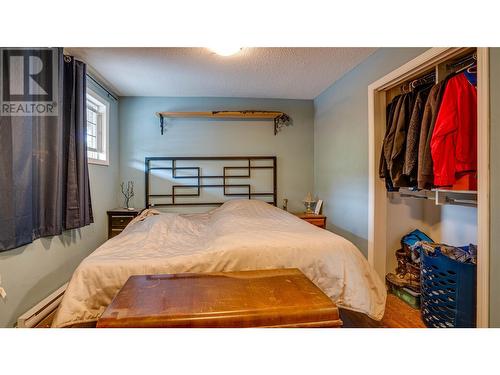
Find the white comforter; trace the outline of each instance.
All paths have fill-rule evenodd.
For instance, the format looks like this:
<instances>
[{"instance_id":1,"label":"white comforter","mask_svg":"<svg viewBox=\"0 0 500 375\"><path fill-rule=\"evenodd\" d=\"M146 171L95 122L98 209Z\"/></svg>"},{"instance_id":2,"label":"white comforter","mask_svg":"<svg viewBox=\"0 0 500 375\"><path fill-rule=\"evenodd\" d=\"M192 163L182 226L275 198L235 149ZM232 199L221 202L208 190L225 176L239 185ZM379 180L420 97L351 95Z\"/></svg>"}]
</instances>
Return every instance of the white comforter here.
<instances>
[{"instance_id":1,"label":"white comforter","mask_svg":"<svg viewBox=\"0 0 500 375\"><path fill-rule=\"evenodd\" d=\"M129 225L121 234L106 242L80 263L72 277L53 323L56 328L97 320L130 275L193 272L212 272L280 268L299 268L339 306L364 313L377 320L381 319L384 312L386 293L384 285L357 248L350 242L342 237L314 226L288 213L261 201L233 200L205 214L182 215L169 213L148 217L144 220Z\"/></svg>"}]
</instances>

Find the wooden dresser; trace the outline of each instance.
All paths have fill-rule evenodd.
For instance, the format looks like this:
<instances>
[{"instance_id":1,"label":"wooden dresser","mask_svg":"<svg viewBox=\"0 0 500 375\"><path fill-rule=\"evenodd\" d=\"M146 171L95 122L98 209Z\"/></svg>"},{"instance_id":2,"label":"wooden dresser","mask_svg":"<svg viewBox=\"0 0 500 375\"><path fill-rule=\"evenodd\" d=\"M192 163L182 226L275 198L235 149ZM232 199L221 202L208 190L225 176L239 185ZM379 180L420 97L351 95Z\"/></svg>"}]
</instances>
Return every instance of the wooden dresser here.
<instances>
[{"instance_id":1,"label":"wooden dresser","mask_svg":"<svg viewBox=\"0 0 500 375\"><path fill-rule=\"evenodd\" d=\"M131 276L96 323L98 328L118 328L175 327L192 328L281 327L338 327L342 325L336 305L298 269L267 270L198 274L193 273L158 275Z\"/></svg>"},{"instance_id":2,"label":"wooden dresser","mask_svg":"<svg viewBox=\"0 0 500 375\"><path fill-rule=\"evenodd\" d=\"M118 208L111 210L107 211L108 219L108 239L113 237L117 235L123 231L123 230L133 218L137 216L143 209L136 209L130 210L122 208Z\"/></svg>"},{"instance_id":3,"label":"wooden dresser","mask_svg":"<svg viewBox=\"0 0 500 375\"><path fill-rule=\"evenodd\" d=\"M317 215L313 213L312 214L304 213L294 213L294 215L316 226L320 227L324 229L326 228L326 216L322 215Z\"/></svg>"}]
</instances>

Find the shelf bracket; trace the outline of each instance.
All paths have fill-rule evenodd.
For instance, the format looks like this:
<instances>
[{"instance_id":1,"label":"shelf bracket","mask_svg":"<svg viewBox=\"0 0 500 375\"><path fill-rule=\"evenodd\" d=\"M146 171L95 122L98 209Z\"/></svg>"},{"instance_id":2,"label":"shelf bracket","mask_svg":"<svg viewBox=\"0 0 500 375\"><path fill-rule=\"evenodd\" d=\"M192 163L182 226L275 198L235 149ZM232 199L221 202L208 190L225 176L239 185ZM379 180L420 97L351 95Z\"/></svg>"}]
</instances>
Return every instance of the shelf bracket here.
<instances>
[{"instance_id":1,"label":"shelf bracket","mask_svg":"<svg viewBox=\"0 0 500 375\"><path fill-rule=\"evenodd\" d=\"M160 127L161 135L165 134L164 133L164 116L161 114L159 114L160 123Z\"/></svg>"},{"instance_id":2,"label":"shelf bracket","mask_svg":"<svg viewBox=\"0 0 500 375\"><path fill-rule=\"evenodd\" d=\"M283 113L281 115L277 116L273 119L274 121L274 135L276 136L278 132L282 130L285 127L291 125L291 119L287 114Z\"/></svg>"}]
</instances>

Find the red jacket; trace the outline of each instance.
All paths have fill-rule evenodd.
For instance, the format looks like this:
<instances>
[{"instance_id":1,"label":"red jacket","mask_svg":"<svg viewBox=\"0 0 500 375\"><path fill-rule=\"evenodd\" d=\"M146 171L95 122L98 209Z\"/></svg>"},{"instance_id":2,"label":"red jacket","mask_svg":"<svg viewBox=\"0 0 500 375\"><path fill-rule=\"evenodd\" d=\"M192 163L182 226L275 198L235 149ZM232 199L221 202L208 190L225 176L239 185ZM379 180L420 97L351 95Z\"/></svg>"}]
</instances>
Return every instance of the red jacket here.
<instances>
[{"instance_id":1,"label":"red jacket","mask_svg":"<svg viewBox=\"0 0 500 375\"><path fill-rule=\"evenodd\" d=\"M451 78L447 84L436 121L431 141L431 152L433 161L434 185L439 186L450 186L455 183L457 174L472 171L477 171L477 90L467 79L464 74L460 74Z\"/></svg>"}]
</instances>

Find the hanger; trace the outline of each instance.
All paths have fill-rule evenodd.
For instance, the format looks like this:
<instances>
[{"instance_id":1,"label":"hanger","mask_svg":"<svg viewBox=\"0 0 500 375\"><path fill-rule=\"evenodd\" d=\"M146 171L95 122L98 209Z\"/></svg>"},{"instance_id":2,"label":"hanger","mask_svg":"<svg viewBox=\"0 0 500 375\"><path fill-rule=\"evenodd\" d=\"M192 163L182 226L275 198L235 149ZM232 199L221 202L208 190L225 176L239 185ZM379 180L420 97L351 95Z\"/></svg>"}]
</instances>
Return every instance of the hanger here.
<instances>
[{"instance_id":1,"label":"hanger","mask_svg":"<svg viewBox=\"0 0 500 375\"><path fill-rule=\"evenodd\" d=\"M460 73L464 71L468 71L470 73L475 73L477 70L477 65L475 61L469 64L464 67L461 68L454 73Z\"/></svg>"},{"instance_id":2,"label":"hanger","mask_svg":"<svg viewBox=\"0 0 500 375\"><path fill-rule=\"evenodd\" d=\"M421 85L427 84L428 83L432 83L435 81L436 77L435 78L435 73L431 73L427 75L419 78L412 81L410 85L411 85L412 89L414 89Z\"/></svg>"},{"instance_id":3,"label":"hanger","mask_svg":"<svg viewBox=\"0 0 500 375\"><path fill-rule=\"evenodd\" d=\"M477 65L475 62L472 66L467 69L467 72L471 74L477 74Z\"/></svg>"},{"instance_id":4,"label":"hanger","mask_svg":"<svg viewBox=\"0 0 500 375\"><path fill-rule=\"evenodd\" d=\"M459 73L464 71L467 70L467 72L472 73L476 73L477 71L477 55L475 52L472 56L472 59L473 61L467 65L455 71L455 73ZM467 61L466 59L464 62Z\"/></svg>"},{"instance_id":5,"label":"hanger","mask_svg":"<svg viewBox=\"0 0 500 375\"><path fill-rule=\"evenodd\" d=\"M408 91L412 91L418 87L418 86L426 84L435 82L436 77L434 72L432 72L427 74L408 83ZM403 83L402 88L405 87Z\"/></svg>"},{"instance_id":6,"label":"hanger","mask_svg":"<svg viewBox=\"0 0 500 375\"><path fill-rule=\"evenodd\" d=\"M419 86L422 85L430 83L434 83L436 79L436 76L434 72L430 72L423 76L406 83L404 83L400 86L400 90L402 94L405 94L411 92Z\"/></svg>"},{"instance_id":7,"label":"hanger","mask_svg":"<svg viewBox=\"0 0 500 375\"><path fill-rule=\"evenodd\" d=\"M402 94L406 94L406 93L410 92L410 83L404 83L400 86L400 90Z\"/></svg>"}]
</instances>

